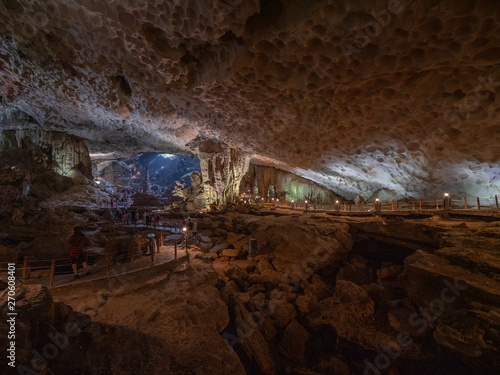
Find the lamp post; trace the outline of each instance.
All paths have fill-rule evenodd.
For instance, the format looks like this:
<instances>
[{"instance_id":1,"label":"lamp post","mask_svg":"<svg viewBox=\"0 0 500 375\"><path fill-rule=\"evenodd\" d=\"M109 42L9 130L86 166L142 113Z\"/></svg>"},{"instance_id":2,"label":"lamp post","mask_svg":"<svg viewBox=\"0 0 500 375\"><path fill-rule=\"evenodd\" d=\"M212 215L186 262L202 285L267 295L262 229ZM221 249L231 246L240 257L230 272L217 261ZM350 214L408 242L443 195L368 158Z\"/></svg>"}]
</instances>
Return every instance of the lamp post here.
<instances>
[{"instance_id":1,"label":"lamp post","mask_svg":"<svg viewBox=\"0 0 500 375\"><path fill-rule=\"evenodd\" d=\"M375 210L376 212L380 212L381 210L381 203L378 197L377 199L376 197L375 202Z\"/></svg>"},{"instance_id":2,"label":"lamp post","mask_svg":"<svg viewBox=\"0 0 500 375\"><path fill-rule=\"evenodd\" d=\"M305 200L305 211L307 211L308 207L308 202L309 201Z\"/></svg>"},{"instance_id":3,"label":"lamp post","mask_svg":"<svg viewBox=\"0 0 500 375\"><path fill-rule=\"evenodd\" d=\"M450 197L449 193L444 193L444 200L443 198L444 208L446 210L451 210L451 195Z\"/></svg>"},{"instance_id":4,"label":"lamp post","mask_svg":"<svg viewBox=\"0 0 500 375\"><path fill-rule=\"evenodd\" d=\"M340 204L339 200L336 200L335 205L335 210L338 214L340 211Z\"/></svg>"}]
</instances>

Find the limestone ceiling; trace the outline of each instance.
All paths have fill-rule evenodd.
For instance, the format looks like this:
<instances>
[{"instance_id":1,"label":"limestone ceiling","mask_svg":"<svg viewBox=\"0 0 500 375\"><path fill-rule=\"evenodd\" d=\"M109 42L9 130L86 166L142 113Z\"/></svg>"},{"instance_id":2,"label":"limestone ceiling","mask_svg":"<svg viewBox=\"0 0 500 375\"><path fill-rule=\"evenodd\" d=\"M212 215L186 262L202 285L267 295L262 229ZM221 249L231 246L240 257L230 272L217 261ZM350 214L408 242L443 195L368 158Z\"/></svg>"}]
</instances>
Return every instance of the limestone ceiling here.
<instances>
[{"instance_id":1,"label":"limestone ceiling","mask_svg":"<svg viewBox=\"0 0 500 375\"><path fill-rule=\"evenodd\" d=\"M500 118L498 92L500 85L500 4L495 0L385 0L371 1L235 0L121 1L65 0L30 1L0 0L0 91L5 107L16 107L32 116L43 128L64 131L87 138L92 152L181 151L199 135L216 138L252 154L259 162L289 169L331 187L335 191L350 197L360 192L368 196L382 186L402 195L429 196L447 189L455 193L490 196L500 192ZM19 125L4 121L3 127Z\"/></svg>"}]
</instances>

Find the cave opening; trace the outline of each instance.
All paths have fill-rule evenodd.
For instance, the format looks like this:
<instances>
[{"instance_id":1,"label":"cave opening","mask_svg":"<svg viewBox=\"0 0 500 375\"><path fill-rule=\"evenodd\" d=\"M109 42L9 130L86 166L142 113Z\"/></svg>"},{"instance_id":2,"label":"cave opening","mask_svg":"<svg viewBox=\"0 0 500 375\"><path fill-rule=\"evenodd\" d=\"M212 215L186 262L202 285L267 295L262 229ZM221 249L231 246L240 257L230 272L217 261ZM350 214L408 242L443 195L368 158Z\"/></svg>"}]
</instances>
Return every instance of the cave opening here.
<instances>
[{"instance_id":1,"label":"cave opening","mask_svg":"<svg viewBox=\"0 0 500 375\"><path fill-rule=\"evenodd\" d=\"M115 193L118 197L117 204L132 200L135 194L149 195L158 198L159 205L169 205L176 201L183 201L183 192L191 187L191 175L196 171L200 172L200 162L197 156L180 155L152 152L144 152L132 157L109 161L95 161L96 180L98 180L102 189Z\"/></svg>"},{"instance_id":2,"label":"cave opening","mask_svg":"<svg viewBox=\"0 0 500 375\"><path fill-rule=\"evenodd\" d=\"M47 0L0 0L0 281L0 314L10 322L0 326L0 352L8 353L9 368L0 365L0 372L57 374L172 375L496 375L500 373L500 132L498 119L500 76L500 21L498 1L224 0L163 1Z\"/></svg>"}]
</instances>

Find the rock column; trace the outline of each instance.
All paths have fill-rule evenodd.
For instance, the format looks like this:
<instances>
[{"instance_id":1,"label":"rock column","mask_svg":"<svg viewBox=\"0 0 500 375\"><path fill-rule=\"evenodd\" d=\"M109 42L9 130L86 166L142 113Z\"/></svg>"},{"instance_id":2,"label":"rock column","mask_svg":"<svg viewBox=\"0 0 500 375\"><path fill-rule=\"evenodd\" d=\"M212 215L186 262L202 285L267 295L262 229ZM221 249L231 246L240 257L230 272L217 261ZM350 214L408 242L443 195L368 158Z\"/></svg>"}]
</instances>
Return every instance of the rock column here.
<instances>
[{"instance_id":1,"label":"rock column","mask_svg":"<svg viewBox=\"0 0 500 375\"><path fill-rule=\"evenodd\" d=\"M198 155L200 160L200 165L204 186L204 193L207 204L211 204L224 205L231 202L233 198L239 195L239 187L241 180L248 170L250 157L241 151L219 142L211 140L202 140L193 144L194 150Z\"/></svg>"}]
</instances>

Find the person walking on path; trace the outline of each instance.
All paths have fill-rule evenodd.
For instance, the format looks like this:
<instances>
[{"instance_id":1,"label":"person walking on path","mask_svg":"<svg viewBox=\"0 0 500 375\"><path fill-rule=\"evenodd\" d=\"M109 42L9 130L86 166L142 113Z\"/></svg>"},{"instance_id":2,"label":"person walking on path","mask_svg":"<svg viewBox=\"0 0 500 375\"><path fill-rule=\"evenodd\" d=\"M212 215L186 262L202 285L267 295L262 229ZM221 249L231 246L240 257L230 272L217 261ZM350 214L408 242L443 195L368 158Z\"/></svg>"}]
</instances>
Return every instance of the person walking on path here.
<instances>
[{"instance_id":1,"label":"person walking on path","mask_svg":"<svg viewBox=\"0 0 500 375\"><path fill-rule=\"evenodd\" d=\"M78 277L78 263L81 263L83 267L85 276L89 274L86 260L85 260L83 251L86 240L87 240L85 236L81 231L80 227L74 227L74 234L71 236L69 241L70 245L70 255L72 267L75 279L79 278Z\"/></svg>"}]
</instances>

